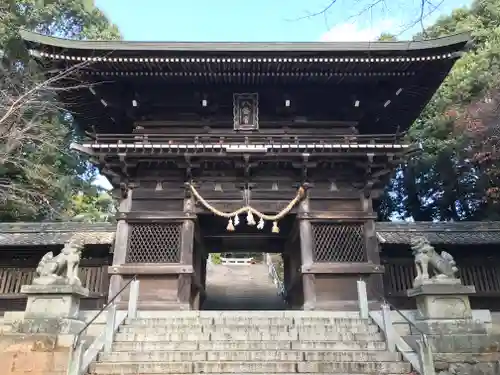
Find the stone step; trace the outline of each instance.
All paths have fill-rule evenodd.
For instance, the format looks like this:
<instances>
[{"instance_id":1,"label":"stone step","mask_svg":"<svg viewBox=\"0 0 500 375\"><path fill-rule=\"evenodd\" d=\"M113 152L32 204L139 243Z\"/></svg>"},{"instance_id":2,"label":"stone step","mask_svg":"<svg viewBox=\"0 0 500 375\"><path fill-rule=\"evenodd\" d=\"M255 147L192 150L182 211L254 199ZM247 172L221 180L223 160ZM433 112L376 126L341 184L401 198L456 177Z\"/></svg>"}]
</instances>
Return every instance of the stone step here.
<instances>
[{"instance_id":1,"label":"stone step","mask_svg":"<svg viewBox=\"0 0 500 375\"><path fill-rule=\"evenodd\" d=\"M400 354L385 351L371 352L363 351L317 352L313 351L277 350L231 351L187 351L176 350L172 351L127 352L112 352L99 355L99 361L106 362L187 362L210 361L316 361L341 362L363 362L367 361L376 362L393 362L401 360Z\"/></svg>"},{"instance_id":2,"label":"stone step","mask_svg":"<svg viewBox=\"0 0 500 375\"><path fill-rule=\"evenodd\" d=\"M233 373L237 374L248 373L268 374L285 373L343 373L350 374L354 373L359 374L406 374L410 372L411 368L410 364L398 362L332 362L328 363L318 362L275 362L267 361L251 362L247 361L243 362L197 362L193 363L181 362L152 362L151 361L130 363L126 362L100 362L96 363L91 366L91 373L104 374L110 375L115 374L178 374L201 373Z\"/></svg>"},{"instance_id":3,"label":"stone step","mask_svg":"<svg viewBox=\"0 0 500 375\"><path fill-rule=\"evenodd\" d=\"M151 326L188 325L200 325L204 326L211 325L229 325L233 326L237 325L246 326L261 326L266 327L279 325L280 326L318 325L347 327L348 326L376 326L373 322L359 319L307 319L279 318L269 318L255 319L242 317L238 319L223 318L219 319L206 317L208 318L190 318L186 319L180 318L136 319L126 319L125 324L136 326Z\"/></svg>"},{"instance_id":4,"label":"stone step","mask_svg":"<svg viewBox=\"0 0 500 375\"><path fill-rule=\"evenodd\" d=\"M352 373L375 374L408 374L411 370L411 366L409 363L399 362L382 362L364 361L362 362L299 362L297 365L297 372L302 373Z\"/></svg>"},{"instance_id":5,"label":"stone step","mask_svg":"<svg viewBox=\"0 0 500 375\"><path fill-rule=\"evenodd\" d=\"M362 374L363 373L335 373L335 375L366 375L366 373ZM94 375L109 375L109 373L103 373L101 372L95 371L91 374ZM280 375L297 375L297 373L280 373ZM155 375L158 373L142 373L139 375ZM60 373L50 374L52 375L66 375L66 372L62 372ZM211 375L223 375L221 374L227 375L227 373L211 373ZM206 375L203 373L190 373L190 375ZM399 375L401 374L389 373L385 373L382 375ZM240 373L237 375L252 375L254 374L248 373ZM171 374L169 375L173 375L175 374Z\"/></svg>"},{"instance_id":6,"label":"stone step","mask_svg":"<svg viewBox=\"0 0 500 375\"><path fill-rule=\"evenodd\" d=\"M126 324L149 325L160 325L177 324L181 325L188 324L204 324L239 325L279 325L303 324L362 325L373 324L370 320L360 319L349 315L343 318L335 315L329 316L314 315L310 316L305 315L290 316L275 314L271 314L267 316L267 312L274 313L274 311L260 311L263 316L259 316L247 315L246 311L234 315L229 311L220 312L216 311L203 311L203 313L216 313L214 314L190 315L183 316L170 314L168 315L157 316L150 314L147 316L126 320Z\"/></svg>"},{"instance_id":7,"label":"stone step","mask_svg":"<svg viewBox=\"0 0 500 375\"><path fill-rule=\"evenodd\" d=\"M366 350L373 351L382 351L387 349L386 342L382 340L378 341L352 341L348 340L338 341L325 341L315 340L311 341L305 340L300 341L291 342L291 348L294 350L321 351L326 351L330 350L335 351Z\"/></svg>"},{"instance_id":8,"label":"stone step","mask_svg":"<svg viewBox=\"0 0 500 375\"><path fill-rule=\"evenodd\" d=\"M223 341L227 340L242 341L257 341L261 340L268 341L300 341L302 340L311 341L383 341L382 333L356 333L346 332L342 333L336 332L272 332L234 332L236 331L228 332L166 332L164 333L156 331L144 330L140 332L135 331L131 332L120 332L116 334L115 341Z\"/></svg>"},{"instance_id":9,"label":"stone step","mask_svg":"<svg viewBox=\"0 0 500 375\"><path fill-rule=\"evenodd\" d=\"M210 333L219 332L225 333L240 332L269 332L276 333L280 332L303 333L320 333L324 332L351 333L376 333L380 331L376 325L354 325L350 326L328 325L319 324L317 325L306 325L296 326L282 325L260 326L232 325L160 325L156 326L136 325L124 325L119 327L119 332L128 333L141 333L145 334L150 333L166 333L173 332L178 333L182 332L201 333L206 332Z\"/></svg>"},{"instance_id":10,"label":"stone step","mask_svg":"<svg viewBox=\"0 0 500 375\"><path fill-rule=\"evenodd\" d=\"M181 318L185 319L200 318L207 318L218 319L223 318L236 319L253 319L282 318L306 319L341 320L348 320L369 321L360 318L359 312L353 311L315 311L293 310L236 310L232 311L228 310L196 311L183 311L139 310L136 315L140 319L164 319Z\"/></svg>"},{"instance_id":11,"label":"stone step","mask_svg":"<svg viewBox=\"0 0 500 375\"><path fill-rule=\"evenodd\" d=\"M363 342L351 341L295 341L293 342L285 340L281 341L194 341L127 341L115 342L112 350L117 352L166 351L178 350L185 351L203 350L208 351L230 351L234 350L238 351L255 350L292 350L311 351L315 350L320 351L382 351L386 350L386 343L382 341L367 341Z\"/></svg>"}]
</instances>

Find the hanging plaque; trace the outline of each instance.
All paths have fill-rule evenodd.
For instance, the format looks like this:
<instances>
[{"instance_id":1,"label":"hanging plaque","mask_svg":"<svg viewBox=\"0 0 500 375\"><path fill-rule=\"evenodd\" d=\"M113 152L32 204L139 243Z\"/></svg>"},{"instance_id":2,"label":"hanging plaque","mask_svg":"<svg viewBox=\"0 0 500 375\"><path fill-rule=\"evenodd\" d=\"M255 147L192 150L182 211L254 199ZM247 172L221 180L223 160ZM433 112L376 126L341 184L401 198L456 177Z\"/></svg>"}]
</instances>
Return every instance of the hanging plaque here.
<instances>
[{"instance_id":1,"label":"hanging plaque","mask_svg":"<svg viewBox=\"0 0 500 375\"><path fill-rule=\"evenodd\" d=\"M255 130L259 128L258 121L258 93L234 93L233 96L233 104L234 126L234 130Z\"/></svg>"}]
</instances>

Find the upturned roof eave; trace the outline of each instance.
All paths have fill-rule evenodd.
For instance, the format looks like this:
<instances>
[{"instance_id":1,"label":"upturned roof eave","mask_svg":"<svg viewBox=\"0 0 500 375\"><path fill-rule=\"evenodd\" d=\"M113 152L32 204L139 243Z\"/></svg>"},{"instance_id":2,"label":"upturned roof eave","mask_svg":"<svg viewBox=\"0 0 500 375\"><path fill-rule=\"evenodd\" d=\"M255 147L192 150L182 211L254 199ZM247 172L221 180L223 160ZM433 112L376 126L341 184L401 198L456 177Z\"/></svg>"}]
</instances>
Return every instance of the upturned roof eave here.
<instances>
[{"instance_id":1,"label":"upturned roof eave","mask_svg":"<svg viewBox=\"0 0 500 375\"><path fill-rule=\"evenodd\" d=\"M175 52L184 53L188 52L211 53L271 53L301 53L343 53L378 52L386 54L407 52L430 51L447 47L451 50L458 51L465 49L472 39L470 33L461 33L440 38L422 41L370 42L151 42L129 41L96 41L72 40L59 38L22 30L21 37L31 48L35 46L43 46L68 50L81 50L109 52L113 51L134 52Z\"/></svg>"}]
</instances>

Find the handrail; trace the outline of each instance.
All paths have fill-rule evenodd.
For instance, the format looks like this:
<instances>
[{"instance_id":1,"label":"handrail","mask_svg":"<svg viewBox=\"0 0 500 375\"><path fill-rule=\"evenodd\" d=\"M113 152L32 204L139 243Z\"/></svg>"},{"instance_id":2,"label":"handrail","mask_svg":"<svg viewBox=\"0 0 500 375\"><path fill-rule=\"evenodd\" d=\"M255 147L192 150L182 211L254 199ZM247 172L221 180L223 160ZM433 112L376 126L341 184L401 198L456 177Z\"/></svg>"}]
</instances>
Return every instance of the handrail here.
<instances>
[{"instance_id":1,"label":"handrail","mask_svg":"<svg viewBox=\"0 0 500 375\"><path fill-rule=\"evenodd\" d=\"M118 142L126 144L130 143L145 142L149 143L154 142L193 142L200 145L204 142L213 142L217 143L222 142L242 142L246 143L257 142L263 142L280 144L284 142L305 142L321 144L335 142L354 143L362 142L374 144L381 143L394 143L402 141L401 135L359 134L334 135L328 134L268 134L230 134L222 133L200 134L160 134L156 133L148 134L98 134L91 138L94 143L107 142Z\"/></svg>"},{"instance_id":2,"label":"handrail","mask_svg":"<svg viewBox=\"0 0 500 375\"><path fill-rule=\"evenodd\" d=\"M131 283L137 279L137 275L134 275L107 303L107 304L103 306L93 318L88 322L86 324L76 335L73 344L73 348L76 348L76 346L81 337L82 333L86 331L91 324L113 303L116 299Z\"/></svg>"},{"instance_id":3,"label":"handrail","mask_svg":"<svg viewBox=\"0 0 500 375\"><path fill-rule=\"evenodd\" d=\"M272 262L268 265L269 267L269 273L272 278L274 283L276 286L278 290L278 295L285 297L286 291L284 285L284 284L281 279L280 279L275 266Z\"/></svg>"},{"instance_id":4,"label":"handrail","mask_svg":"<svg viewBox=\"0 0 500 375\"><path fill-rule=\"evenodd\" d=\"M413 322L402 313L400 309L398 309L395 305L388 301L386 297L373 288L370 288L370 292L371 292L377 296L381 301L389 306L395 311L417 332L421 335L426 342L427 342L427 335L430 333L422 331L414 322Z\"/></svg>"},{"instance_id":5,"label":"handrail","mask_svg":"<svg viewBox=\"0 0 500 375\"><path fill-rule=\"evenodd\" d=\"M82 375L86 373L90 365L97 357L101 351L107 352L111 352L114 335L120 326L127 318L132 319L136 317L139 292L139 280L137 280L137 275L134 275L99 311L75 336L69 362L67 375ZM84 351L85 340L81 339L82 333L86 331L91 324L109 307L108 314L106 318L106 326L99 336L95 338L88 348ZM127 312L118 314L117 309L116 298L128 287L130 288Z\"/></svg>"},{"instance_id":6,"label":"handrail","mask_svg":"<svg viewBox=\"0 0 500 375\"><path fill-rule=\"evenodd\" d=\"M372 288L369 289L377 298L383 302L381 314L382 314L382 321L380 321L380 316L373 314L375 312L369 312L367 295L366 290L366 282L363 280L358 280L358 295L360 311L360 316L369 315L382 330L384 333L389 351L399 351L406 360L410 362L414 369L422 375L435 375L435 371L432 351L428 339L428 334L421 329L401 312L398 308L388 301L386 297ZM391 315L391 307L421 336L421 341L417 340L418 350L414 351L396 331L393 325Z\"/></svg>"}]
</instances>

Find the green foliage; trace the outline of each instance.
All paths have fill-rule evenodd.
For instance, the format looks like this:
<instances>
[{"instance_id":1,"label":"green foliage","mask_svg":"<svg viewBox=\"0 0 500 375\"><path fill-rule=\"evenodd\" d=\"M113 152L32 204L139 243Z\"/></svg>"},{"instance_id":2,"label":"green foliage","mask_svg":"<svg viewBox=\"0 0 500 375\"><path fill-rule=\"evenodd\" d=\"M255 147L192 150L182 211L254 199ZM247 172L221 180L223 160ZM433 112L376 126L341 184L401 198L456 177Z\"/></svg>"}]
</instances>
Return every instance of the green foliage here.
<instances>
[{"instance_id":1,"label":"green foliage","mask_svg":"<svg viewBox=\"0 0 500 375\"><path fill-rule=\"evenodd\" d=\"M382 33L378 38L377 40L379 41L383 41L392 42L397 41L397 39L395 35L388 33Z\"/></svg>"},{"instance_id":2,"label":"green foliage","mask_svg":"<svg viewBox=\"0 0 500 375\"><path fill-rule=\"evenodd\" d=\"M468 8L455 9L450 16L440 18L425 32L426 38L434 38L470 30L474 40L474 48L463 56L455 65L450 74L409 131L409 140L423 144L423 152L419 157L414 157L399 170L379 205L379 215L381 219L387 219L395 214L401 218L411 217L416 220L468 220L497 219L500 211L497 200L490 199L491 192L498 187L498 163L491 155L497 145L491 143L491 137L485 138L488 133L484 131L471 130L471 125L480 123L484 129L497 124L497 120L487 123L486 116L497 118L498 112L492 106L485 112L483 104L498 93L500 85L500 0L477 0ZM489 154L487 169L477 163L479 151ZM423 38L420 33L415 39ZM481 104L481 110L476 109Z\"/></svg>"},{"instance_id":3,"label":"green foliage","mask_svg":"<svg viewBox=\"0 0 500 375\"><path fill-rule=\"evenodd\" d=\"M222 264L221 253L212 253L211 255L212 263L215 264Z\"/></svg>"},{"instance_id":4,"label":"green foliage","mask_svg":"<svg viewBox=\"0 0 500 375\"><path fill-rule=\"evenodd\" d=\"M101 11L95 7L92 0L5 0L0 7L0 48L3 57L0 78L1 99L0 104L0 153L0 219L9 221L16 220L53 220L64 219L71 211L83 215L82 208L89 211L84 220L108 219L103 211L102 198L91 185L95 173L86 158L70 150L69 144L81 138L72 125L71 116L61 111L57 105L55 91L44 80L19 37L19 30L24 29L58 37L81 39L119 39L120 35L116 26L112 25ZM88 193L90 197L79 202L75 198Z\"/></svg>"},{"instance_id":5,"label":"green foliage","mask_svg":"<svg viewBox=\"0 0 500 375\"><path fill-rule=\"evenodd\" d=\"M115 202L109 194L105 192L101 192L94 188L93 192L89 191L85 194L81 192L73 196L70 206L66 214L70 220L85 222L108 222L114 220L114 215L116 212Z\"/></svg>"}]
</instances>

